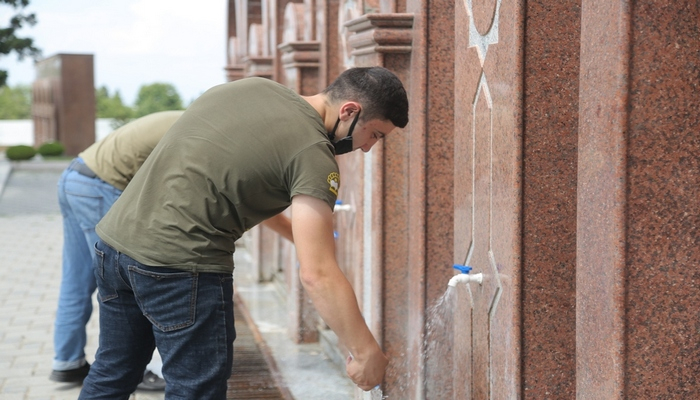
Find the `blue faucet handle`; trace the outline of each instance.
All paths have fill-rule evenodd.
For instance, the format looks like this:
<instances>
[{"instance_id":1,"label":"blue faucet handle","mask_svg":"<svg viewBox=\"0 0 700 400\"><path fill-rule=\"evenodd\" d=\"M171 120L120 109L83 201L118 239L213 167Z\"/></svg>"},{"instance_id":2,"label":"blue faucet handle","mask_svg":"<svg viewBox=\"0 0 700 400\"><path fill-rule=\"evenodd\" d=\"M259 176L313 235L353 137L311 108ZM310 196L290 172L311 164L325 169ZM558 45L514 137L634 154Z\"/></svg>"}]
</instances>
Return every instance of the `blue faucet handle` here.
<instances>
[{"instance_id":1,"label":"blue faucet handle","mask_svg":"<svg viewBox=\"0 0 700 400\"><path fill-rule=\"evenodd\" d=\"M458 270L462 272L461 273L465 274L469 274L469 273L472 269L472 267L463 265L455 264L454 263L453 268Z\"/></svg>"}]
</instances>

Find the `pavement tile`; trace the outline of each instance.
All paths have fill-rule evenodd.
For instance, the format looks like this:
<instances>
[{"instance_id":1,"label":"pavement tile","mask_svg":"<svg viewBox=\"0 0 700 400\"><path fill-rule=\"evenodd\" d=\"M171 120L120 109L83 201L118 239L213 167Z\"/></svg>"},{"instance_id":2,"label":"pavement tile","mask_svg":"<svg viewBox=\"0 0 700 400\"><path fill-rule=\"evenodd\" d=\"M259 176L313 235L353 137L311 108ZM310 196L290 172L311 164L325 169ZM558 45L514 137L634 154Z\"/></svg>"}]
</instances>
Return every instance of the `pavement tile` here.
<instances>
[{"instance_id":1,"label":"pavement tile","mask_svg":"<svg viewBox=\"0 0 700 400\"><path fill-rule=\"evenodd\" d=\"M53 326L61 274L62 222L56 198L56 183L67 162L61 162L45 165L37 163L15 166L9 179L6 175L10 170L8 162L0 159L0 262L4 265L0 270L0 400L76 400L80 391L80 386L53 382L48 379L53 355ZM95 311L88 325L88 343L86 347L88 361L92 362L97 346L99 327L97 320L97 304L94 303ZM129 400L163 400L163 392L145 393L136 392Z\"/></svg>"}]
</instances>

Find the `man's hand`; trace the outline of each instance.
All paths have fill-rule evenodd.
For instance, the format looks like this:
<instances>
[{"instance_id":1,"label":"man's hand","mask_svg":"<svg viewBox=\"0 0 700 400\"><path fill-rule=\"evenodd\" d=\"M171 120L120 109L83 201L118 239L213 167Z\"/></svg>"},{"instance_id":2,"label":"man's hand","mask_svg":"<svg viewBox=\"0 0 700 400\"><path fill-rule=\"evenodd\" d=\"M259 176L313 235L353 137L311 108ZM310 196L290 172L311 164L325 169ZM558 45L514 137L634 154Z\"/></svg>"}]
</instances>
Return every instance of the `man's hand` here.
<instances>
[{"instance_id":1,"label":"man's hand","mask_svg":"<svg viewBox=\"0 0 700 400\"><path fill-rule=\"evenodd\" d=\"M353 357L352 355L348 356L346 364L346 372L355 384L363 390L368 391L380 384L383 380L384 374L389 361L386 357L377 346L377 351L371 353L365 360Z\"/></svg>"}]
</instances>

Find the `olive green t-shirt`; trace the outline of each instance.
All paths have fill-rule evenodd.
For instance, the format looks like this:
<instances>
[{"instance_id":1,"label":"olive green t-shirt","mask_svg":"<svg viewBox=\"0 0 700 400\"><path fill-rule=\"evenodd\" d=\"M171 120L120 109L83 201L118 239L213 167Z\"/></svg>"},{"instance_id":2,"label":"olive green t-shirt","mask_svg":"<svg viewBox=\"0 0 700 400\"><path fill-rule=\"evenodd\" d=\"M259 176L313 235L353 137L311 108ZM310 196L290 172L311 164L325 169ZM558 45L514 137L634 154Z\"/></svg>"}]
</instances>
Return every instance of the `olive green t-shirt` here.
<instances>
[{"instance_id":1,"label":"olive green t-shirt","mask_svg":"<svg viewBox=\"0 0 700 400\"><path fill-rule=\"evenodd\" d=\"M214 87L195 100L162 139L123 193L96 228L97 233L107 244L144 264L201 272L232 272L234 243L246 230L286 209L296 194L309 195L323 200L332 208L336 199L340 178L333 150L320 116L305 100L291 90L273 81L261 78L248 78Z\"/></svg>"},{"instance_id":2,"label":"olive green t-shirt","mask_svg":"<svg viewBox=\"0 0 700 400\"><path fill-rule=\"evenodd\" d=\"M79 154L87 166L102 180L123 191L162 137L178 118L182 115L183 111L164 111L151 114L135 120L117 129Z\"/></svg>"}]
</instances>

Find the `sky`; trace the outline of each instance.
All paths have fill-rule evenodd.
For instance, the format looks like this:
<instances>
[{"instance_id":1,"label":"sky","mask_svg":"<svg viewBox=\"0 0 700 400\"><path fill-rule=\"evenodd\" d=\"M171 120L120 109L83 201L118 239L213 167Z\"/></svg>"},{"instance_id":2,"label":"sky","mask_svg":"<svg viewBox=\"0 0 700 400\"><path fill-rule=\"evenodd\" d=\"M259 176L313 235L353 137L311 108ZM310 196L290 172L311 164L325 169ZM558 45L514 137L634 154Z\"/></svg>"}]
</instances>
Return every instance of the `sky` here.
<instances>
[{"instance_id":1,"label":"sky","mask_svg":"<svg viewBox=\"0 0 700 400\"><path fill-rule=\"evenodd\" d=\"M42 58L61 53L94 54L95 87L106 86L111 94L118 89L124 103L132 106L141 86L156 83L169 83L175 87L186 105L212 86L225 82L227 0L222 0L30 0L29 6L24 9L24 13L35 12L38 22L32 27L25 27L19 32L20 36L33 38L35 45L42 50ZM34 61L26 58L21 63L14 53L0 57L0 68L8 71L8 85L31 84L35 78ZM8 26L10 17L18 12L10 6L0 2L0 27Z\"/></svg>"}]
</instances>

